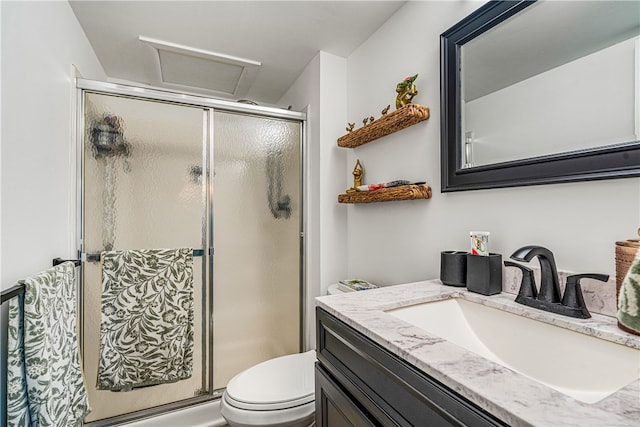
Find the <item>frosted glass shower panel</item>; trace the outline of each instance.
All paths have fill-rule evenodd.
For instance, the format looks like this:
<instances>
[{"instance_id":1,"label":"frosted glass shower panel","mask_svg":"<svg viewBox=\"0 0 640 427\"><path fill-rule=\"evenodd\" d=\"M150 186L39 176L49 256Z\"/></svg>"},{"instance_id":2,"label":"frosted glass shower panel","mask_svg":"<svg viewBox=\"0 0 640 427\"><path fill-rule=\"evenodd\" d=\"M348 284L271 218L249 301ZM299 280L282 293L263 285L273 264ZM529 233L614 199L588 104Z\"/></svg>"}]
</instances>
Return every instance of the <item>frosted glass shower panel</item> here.
<instances>
[{"instance_id":1,"label":"frosted glass shower panel","mask_svg":"<svg viewBox=\"0 0 640 427\"><path fill-rule=\"evenodd\" d=\"M193 370L189 378L174 382L121 392L98 390L96 386L101 330L102 294L101 265L93 257L105 250L171 249L180 248L206 249L206 203L207 137L207 111L201 108L102 94L84 93L84 148L82 190L82 250L88 256L83 269L83 357L90 403L93 410L86 421L95 421L193 397L209 391L207 364L206 325L206 289L203 285L208 264L202 256L193 258L193 342ZM139 307L122 312L122 317L136 321L142 318L140 312L151 312L161 305L166 312L156 313L158 318L171 320L175 314L168 307L138 295ZM142 342L135 349L166 345L166 341Z\"/></svg>"},{"instance_id":2,"label":"frosted glass shower panel","mask_svg":"<svg viewBox=\"0 0 640 427\"><path fill-rule=\"evenodd\" d=\"M214 389L223 388L235 374L266 359L300 351L301 293L300 270L300 227L301 223L300 168L301 123L220 112L214 112L213 238L214 242L214 375Z\"/></svg>"}]
</instances>

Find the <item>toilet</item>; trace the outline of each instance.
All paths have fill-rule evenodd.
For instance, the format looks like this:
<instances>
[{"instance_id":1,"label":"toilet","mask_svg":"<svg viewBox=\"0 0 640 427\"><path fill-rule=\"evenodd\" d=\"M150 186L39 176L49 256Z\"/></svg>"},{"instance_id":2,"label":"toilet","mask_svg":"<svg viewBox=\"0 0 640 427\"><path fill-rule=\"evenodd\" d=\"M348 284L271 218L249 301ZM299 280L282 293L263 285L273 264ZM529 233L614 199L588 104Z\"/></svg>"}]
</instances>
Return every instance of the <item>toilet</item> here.
<instances>
[{"instance_id":1,"label":"toilet","mask_svg":"<svg viewBox=\"0 0 640 427\"><path fill-rule=\"evenodd\" d=\"M246 427L251 426L274 427L306 427L315 425L315 404L314 365L316 358L315 349L303 353L286 355L262 362L238 374L230 380L221 400L221 413L230 427Z\"/></svg>"},{"instance_id":2,"label":"toilet","mask_svg":"<svg viewBox=\"0 0 640 427\"><path fill-rule=\"evenodd\" d=\"M221 413L230 427L248 427L252 426L269 427L307 427L315 425L315 393L314 366L316 359L315 349L303 353L286 355L262 362L238 374L229 381L221 400ZM329 286L327 293L333 295L344 293L334 284Z\"/></svg>"},{"instance_id":3,"label":"toilet","mask_svg":"<svg viewBox=\"0 0 640 427\"><path fill-rule=\"evenodd\" d=\"M337 283L335 283L328 286L327 293L329 295L334 295L346 293L339 288Z\"/></svg>"}]
</instances>

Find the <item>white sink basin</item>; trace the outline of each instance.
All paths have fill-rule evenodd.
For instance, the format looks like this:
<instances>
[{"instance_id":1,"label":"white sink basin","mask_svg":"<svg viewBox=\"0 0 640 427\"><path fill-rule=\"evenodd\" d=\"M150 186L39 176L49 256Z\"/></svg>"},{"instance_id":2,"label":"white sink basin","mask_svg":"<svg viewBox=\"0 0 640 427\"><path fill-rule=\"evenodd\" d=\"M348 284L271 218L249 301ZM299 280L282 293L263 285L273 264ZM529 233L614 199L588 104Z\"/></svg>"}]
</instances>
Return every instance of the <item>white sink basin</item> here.
<instances>
[{"instance_id":1,"label":"white sink basin","mask_svg":"<svg viewBox=\"0 0 640 427\"><path fill-rule=\"evenodd\" d=\"M458 298L454 298L404 307L387 311L391 315L420 328L431 335L435 335L585 403L595 403L640 378L640 350L628 347L587 335Z\"/></svg>"}]
</instances>

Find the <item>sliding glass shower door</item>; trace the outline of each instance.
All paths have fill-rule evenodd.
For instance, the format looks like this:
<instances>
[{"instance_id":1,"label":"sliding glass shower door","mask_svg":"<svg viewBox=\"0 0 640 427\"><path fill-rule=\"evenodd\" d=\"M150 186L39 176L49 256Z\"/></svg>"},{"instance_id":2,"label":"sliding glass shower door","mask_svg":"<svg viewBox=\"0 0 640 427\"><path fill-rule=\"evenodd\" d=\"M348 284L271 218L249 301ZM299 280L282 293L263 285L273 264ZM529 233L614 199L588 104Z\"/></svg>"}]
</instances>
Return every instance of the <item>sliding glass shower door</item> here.
<instances>
[{"instance_id":1,"label":"sliding glass shower door","mask_svg":"<svg viewBox=\"0 0 640 427\"><path fill-rule=\"evenodd\" d=\"M84 254L82 290L83 334L83 363L92 412L86 417L86 422L104 419L194 397L209 391L207 342L203 338L208 332L206 319L207 283L207 263L201 255L193 257L193 342L192 371L190 377L184 380L118 392L98 388L97 382L99 365L106 363L121 363L122 371L145 367L126 366L128 362L140 364L149 348L162 346L158 339L134 337L144 328L151 330L177 322L170 318L176 311L166 307L156 320L149 291L136 293L138 288L131 286L129 300L138 300L139 307L122 304L106 304L104 300L103 265L100 258L103 251L191 248L199 255L207 245L207 188L203 173L207 169L206 158L209 137L207 109L86 92L84 99L84 175L82 179L82 249ZM120 326L103 323L111 311L124 321L140 323L119 329L135 341L132 346L125 346L120 340L121 354L118 348L105 350L106 331ZM137 349L146 351L134 359L132 354ZM114 281L126 279L115 276Z\"/></svg>"},{"instance_id":2,"label":"sliding glass shower door","mask_svg":"<svg viewBox=\"0 0 640 427\"><path fill-rule=\"evenodd\" d=\"M79 245L83 261L81 285L81 330L84 370L92 413L84 421L100 426L149 414L218 396L231 377L260 361L301 351L302 311L302 205L301 182L302 120L219 109L205 98L180 96L180 101L167 100L162 93L136 89L136 96L115 91L82 90L82 173L79 178L80 206ZM108 390L101 378L104 363L124 374L133 369L147 372L158 363L146 365L145 355L158 348L183 349L187 342L189 374L148 386L121 387L118 391ZM138 276L157 270L159 253L188 253L193 264L170 265L171 277L185 278L186 268L192 275L192 292L186 300L171 299L185 290L163 277L154 278L148 288ZM120 306L113 307L112 287L125 284ZM157 331L158 335L143 335L142 329ZM117 329L107 323L114 321L125 328ZM180 329L180 321L193 327ZM147 253L152 253L152 258L140 261ZM104 344L118 341L114 348ZM114 265L114 256L123 262Z\"/></svg>"},{"instance_id":3,"label":"sliding glass shower door","mask_svg":"<svg viewBox=\"0 0 640 427\"><path fill-rule=\"evenodd\" d=\"M300 348L301 297L300 260L301 203L300 188L300 162L301 124L296 122L221 112L214 112L214 176L213 180L214 260L214 346L214 389L223 388L231 377L243 370L269 358L298 352Z\"/></svg>"}]
</instances>

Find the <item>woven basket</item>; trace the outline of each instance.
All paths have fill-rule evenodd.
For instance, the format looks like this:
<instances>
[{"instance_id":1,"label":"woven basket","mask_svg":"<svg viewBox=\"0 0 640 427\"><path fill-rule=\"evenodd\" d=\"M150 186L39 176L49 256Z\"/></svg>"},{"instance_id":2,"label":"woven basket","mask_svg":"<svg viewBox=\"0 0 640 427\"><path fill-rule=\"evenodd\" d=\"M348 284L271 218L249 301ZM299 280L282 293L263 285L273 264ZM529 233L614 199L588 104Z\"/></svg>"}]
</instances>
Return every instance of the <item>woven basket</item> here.
<instances>
[{"instance_id":1,"label":"woven basket","mask_svg":"<svg viewBox=\"0 0 640 427\"><path fill-rule=\"evenodd\" d=\"M618 295L623 281L636 256L637 252L640 247L640 239L628 239L630 240L616 242L615 254L616 272L616 308L618 305Z\"/></svg>"}]
</instances>

